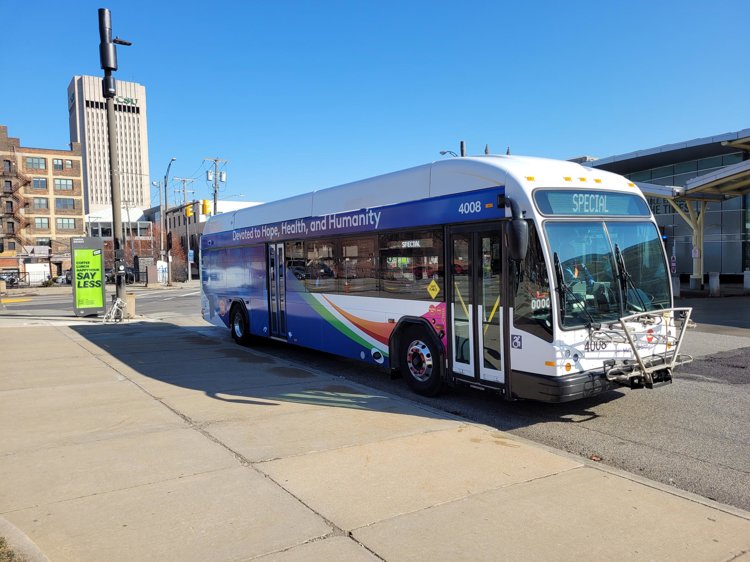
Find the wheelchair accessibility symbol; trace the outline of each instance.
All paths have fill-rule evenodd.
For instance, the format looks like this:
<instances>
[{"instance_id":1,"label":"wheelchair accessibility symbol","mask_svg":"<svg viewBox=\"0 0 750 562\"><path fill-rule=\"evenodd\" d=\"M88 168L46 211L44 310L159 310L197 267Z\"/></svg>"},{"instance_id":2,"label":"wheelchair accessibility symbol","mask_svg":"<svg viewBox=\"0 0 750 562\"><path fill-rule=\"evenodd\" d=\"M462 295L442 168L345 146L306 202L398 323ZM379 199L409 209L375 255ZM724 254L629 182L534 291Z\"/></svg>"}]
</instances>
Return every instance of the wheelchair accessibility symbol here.
<instances>
[{"instance_id":1,"label":"wheelchair accessibility symbol","mask_svg":"<svg viewBox=\"0 0 750 562\"><path fill-rule=\"evenodd\" d=\"M513 335L511 341L511 347L514 349L522 349L522 336L520 335Z\"/></svg>"}]
</instances>

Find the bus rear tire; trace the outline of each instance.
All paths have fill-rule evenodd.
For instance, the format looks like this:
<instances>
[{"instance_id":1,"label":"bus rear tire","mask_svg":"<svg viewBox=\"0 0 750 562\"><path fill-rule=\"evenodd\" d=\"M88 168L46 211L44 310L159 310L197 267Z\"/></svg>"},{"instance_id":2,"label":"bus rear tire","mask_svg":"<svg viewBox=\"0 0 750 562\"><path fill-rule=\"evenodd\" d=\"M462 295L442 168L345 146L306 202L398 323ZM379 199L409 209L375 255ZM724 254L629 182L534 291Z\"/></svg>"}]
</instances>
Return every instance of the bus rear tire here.
<instances>
[{"instance_id":1,"label":"bus rear tire","mask_svg":"<svg viewBox=\"0 0 750 562\"><path fill-rule=\"evenodd\" d=\"M409 386L415 393L425 396L436 396L441 392L443 385L443 368L438 350L431 338L427 337L424 329L418 328L410 328L403 333L401 347L399 355L401 373Z\"/></svg>"},{"instance_id":2,"label":"bus rear tire","mask_svg":"<svg viewBox=\"0 0 750 562\"><path fill-rule=\"evenodd\" d=\"M246 314L239 305L236 304L232 306L230 314L230 329L232 337L237 344L244 345L248 345L250 340L249 333L249 325Z\"/></svg>"}]
</instances>

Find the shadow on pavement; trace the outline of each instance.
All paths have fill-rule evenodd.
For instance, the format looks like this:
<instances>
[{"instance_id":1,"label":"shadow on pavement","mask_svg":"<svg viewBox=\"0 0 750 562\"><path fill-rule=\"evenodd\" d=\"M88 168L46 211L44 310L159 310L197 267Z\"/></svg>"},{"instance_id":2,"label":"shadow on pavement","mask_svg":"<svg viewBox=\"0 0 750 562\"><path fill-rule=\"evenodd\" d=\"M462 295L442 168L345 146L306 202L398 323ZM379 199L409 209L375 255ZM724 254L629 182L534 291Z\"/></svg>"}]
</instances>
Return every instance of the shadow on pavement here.
<instances>
[{"instance_id":1,"label":"shadow on pavement","mask_svg":"<svg viewBox=\"0 0 750 562\"><path fill-rule=\"evenodd\" d=\"M493 413L491 425L503 431L549 421L577 423L597 418L593 407L622 397L621 393L614 391L592 398L564 404L544 404L525 402L507 403L498 395L461 387L449 390L438 398L424 398L408 391L402 381L394 380L382 370L328 354L269 341L256 342L253 348L239 347L227 335L226 340L200 334L193 329L166 323L151 322L114 325L97 324L69 326L96 347L92 351L117 369L117 360L136 373L121 372L157 398L173 395L181 389L196 390L215 400L247 406L272 408L286 402L343 408L410 414L433 418L474 417L462 404ZM426 406L415 412L414 403ZM407 401L392 400L393 394ZM139 374L147 378L139 381Z\"/></svg>"}]
</instances>

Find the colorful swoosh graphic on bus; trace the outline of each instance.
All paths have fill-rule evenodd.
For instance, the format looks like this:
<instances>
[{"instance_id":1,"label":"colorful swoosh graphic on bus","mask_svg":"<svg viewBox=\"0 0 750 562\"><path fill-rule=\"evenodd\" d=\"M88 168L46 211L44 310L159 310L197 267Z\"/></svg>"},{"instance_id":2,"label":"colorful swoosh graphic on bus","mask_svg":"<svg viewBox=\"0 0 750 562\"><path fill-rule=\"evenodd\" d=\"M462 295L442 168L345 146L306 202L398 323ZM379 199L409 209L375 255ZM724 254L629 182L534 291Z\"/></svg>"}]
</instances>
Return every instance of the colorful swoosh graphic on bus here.
<instances>
[{"instance_id":1,"label":"colorful swoosh graphic on bus","mask_svg":"<svg viewBox=\"0 0 750 562\"><path fill-rule=\"evenodd\" d=\"M371 337L377 340L387 347L389 341L390 335L395 327L395 323L377 322L363 319L353 315L339 307L328 298L323 295L323 299L341 315L357 328Z\"/></svg>"},{"instance_id":2,"label":"colorful swoosh graphic on bus","mask_svg":"<svg viewBox=\"0 0 750 562\"><path fill-rule=\"evenodd\" d=\"M377 348L383 355L388 356L388 347L390 335L397 324L388 322L379 322L362 318L347 311L335 303L328 296L303 293L305 299L315 311L333 327L352 340L369 349ZM429 310L421 314L440 334L443 345L447 345L445 334L445 303L429 304Z\"/></svg>"},{"instance_id":3,"label":"colorful swoosh graphic on bus","mask_svg":"<svg viewBox=\"0 0 750 562\"><path fill-rule=\"evenodd\" d=\"M332 304L329 300L322 296L306 293L302 293L304 298L319 315L340 332L364 347L369 349L375 347L386 357L389 355L387 341L387 337L384 342L380 339L370 334L358 325L369 321L355 317L348 313L344 314L339 307ZM323 300L331 305L335 312L335 314L327 307ZM352 320L349 318L355 319L356 323Z\"/></svg>"}]
</instances>

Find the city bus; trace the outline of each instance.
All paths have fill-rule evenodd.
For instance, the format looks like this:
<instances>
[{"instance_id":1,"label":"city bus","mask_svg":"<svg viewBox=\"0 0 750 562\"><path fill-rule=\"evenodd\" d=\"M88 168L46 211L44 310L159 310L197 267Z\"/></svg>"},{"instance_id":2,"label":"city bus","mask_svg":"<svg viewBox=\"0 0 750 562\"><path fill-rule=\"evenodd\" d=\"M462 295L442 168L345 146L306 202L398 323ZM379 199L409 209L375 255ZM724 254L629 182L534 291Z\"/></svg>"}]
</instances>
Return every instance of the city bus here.
<instances>
[{"instance_id":1,"label":"city bus","mask_svg":"<svg viewBox=\"0 0 750 562\"><path fill-rule=\"evenodd\" d=\"M569 162L529 157L487 155L446 159L408 169L214 216L206 223L200 246L201 306L204 319L227 329L240 345L267 338L362 361L401 374L415 392L432 397L445 387L463 384L499 392L506 398L562 402L593 396L621 386L650 388L671 382L674 368L692 359L679 351L691 309L674 307L666 252L649 206L635 184L618 175Z\"/></svg>"}]
</instances>

